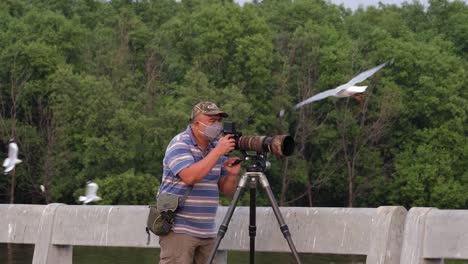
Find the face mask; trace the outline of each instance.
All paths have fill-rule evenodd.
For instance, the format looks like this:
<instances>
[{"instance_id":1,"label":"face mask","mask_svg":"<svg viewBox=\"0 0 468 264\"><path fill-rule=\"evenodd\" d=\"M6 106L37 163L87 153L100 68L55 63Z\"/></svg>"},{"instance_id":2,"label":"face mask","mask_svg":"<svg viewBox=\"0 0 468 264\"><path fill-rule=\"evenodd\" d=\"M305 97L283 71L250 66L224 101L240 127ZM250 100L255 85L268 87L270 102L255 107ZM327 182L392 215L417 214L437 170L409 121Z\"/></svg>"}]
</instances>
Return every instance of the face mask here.
<instances>
[{"instance_id":1,"label":"face mask","mask_svg":"<svg viewBox=\"0 0 468 264\"><path fill-rule=\"evenodd\" d=\"M223 129L223 128L222 124L218 122L214 124L210 125L207 125L201 122L198 122L201 124L205 126L205 132L200 132L202 131L198 130L201 134L203 134L211 141L212 141L218 138L218 137L221 133Z\"/></svg>"}]
</instances>

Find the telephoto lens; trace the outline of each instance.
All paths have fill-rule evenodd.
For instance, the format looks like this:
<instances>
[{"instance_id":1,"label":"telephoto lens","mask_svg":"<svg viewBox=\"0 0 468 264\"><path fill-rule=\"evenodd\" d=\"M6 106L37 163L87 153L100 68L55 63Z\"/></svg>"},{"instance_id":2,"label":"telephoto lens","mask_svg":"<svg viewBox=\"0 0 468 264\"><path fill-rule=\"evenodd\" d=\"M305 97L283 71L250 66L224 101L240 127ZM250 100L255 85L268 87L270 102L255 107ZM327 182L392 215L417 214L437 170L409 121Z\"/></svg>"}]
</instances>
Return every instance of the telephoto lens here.
<instances>
[{"instance_id":1,"label":"telephoto lens","mask_svg":"<svg viewBox=\"0 0 468 264\"><path fill-rule=\"evenodd\" d=\"M262 152L270 152L277 157L290 156L294 152L295 144L294 140L291 136L287 135L278 135L273 137L263 136L242 136L239 138L238 147L240 150Z\"/></svg>"},{"instance_id":2,"label":"telephoto lens","mask_svg":"<svg viewBox=\"0 0 468 264\"><path fill-rule=\"evenodd\" d=\"M224 134L231 134L233 139L235 139L236 143L236 149L243 151L255 151L258 153L266 152L270 152L278 158L286 156L290 156L294 151L295 145L294 139L288 135L278 135L270 137L268 136L242 136L242 133L236 129L236 123L232 122L224 121L223 126Z\"/></svg>"}]
</instances>

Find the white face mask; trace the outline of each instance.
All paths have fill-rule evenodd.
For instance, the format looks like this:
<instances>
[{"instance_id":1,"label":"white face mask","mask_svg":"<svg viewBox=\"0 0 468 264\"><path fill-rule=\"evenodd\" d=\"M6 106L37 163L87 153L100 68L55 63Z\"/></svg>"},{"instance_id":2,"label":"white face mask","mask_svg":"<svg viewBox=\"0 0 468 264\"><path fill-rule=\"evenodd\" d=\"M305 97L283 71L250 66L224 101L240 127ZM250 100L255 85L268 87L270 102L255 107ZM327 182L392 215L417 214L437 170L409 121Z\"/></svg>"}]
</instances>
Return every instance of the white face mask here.
<instances>
[{"instance_id":1,"label":"white face mask","mask_svg":"<svg viewBox=\"0 0 468 264\"><path fill-rule=\"evenodd\" d=\"M213 141L217 139L222 132L223 131L223 127L221 123L217 122L211 125L207 125L199 121L199 123L205 126L205 132L200 132L202 131L198 130L201 134L205 135L210 141Z\"/></svg>"}]
</instances>

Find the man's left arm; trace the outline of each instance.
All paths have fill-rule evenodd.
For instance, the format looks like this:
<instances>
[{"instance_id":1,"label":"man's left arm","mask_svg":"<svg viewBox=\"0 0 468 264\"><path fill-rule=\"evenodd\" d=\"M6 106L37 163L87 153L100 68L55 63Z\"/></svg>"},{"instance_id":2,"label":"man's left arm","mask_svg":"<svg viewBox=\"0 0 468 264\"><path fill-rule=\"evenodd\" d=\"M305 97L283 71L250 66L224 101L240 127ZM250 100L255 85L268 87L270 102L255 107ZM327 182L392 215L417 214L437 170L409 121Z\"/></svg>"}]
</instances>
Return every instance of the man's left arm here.
<instances>
[{"instance_id":1,"label":"man's left arm","mask_svg":"<svg viewBox=\"0 0 468 264\"><path fill-rule=\"evenodd\" d=\"M237 177L239 173L240 169L240 164L232 164L239 158L230 158L223 162L223 168L227 173L227 175L221 178L218 183L218 186L222 193L226 195L232 195L235 193L237 185Z\"/></svg>"}]
</instances>

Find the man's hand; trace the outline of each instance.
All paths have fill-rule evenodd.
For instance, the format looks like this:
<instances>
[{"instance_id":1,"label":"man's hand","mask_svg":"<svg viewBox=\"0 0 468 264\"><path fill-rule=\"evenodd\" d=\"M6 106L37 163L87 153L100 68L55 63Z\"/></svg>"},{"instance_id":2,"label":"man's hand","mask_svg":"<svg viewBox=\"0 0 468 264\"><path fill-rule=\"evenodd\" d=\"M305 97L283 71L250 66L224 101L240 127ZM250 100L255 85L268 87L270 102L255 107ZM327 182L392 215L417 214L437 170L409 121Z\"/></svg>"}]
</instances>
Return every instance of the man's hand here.
<instances>
[{"instance_id":1,"label":"man's hand","mask_svg":"<svg viewBox=\"0 0 468 264\"><path fill-rule=\"evenodd\" d=\"M231 134L229 134L225 135L219 139L215 148L213 150L220 154L220 156L229 154L229 153L235 149L235 139L231 138L234 136Z\"/></svg>"},{"instance_id":2,"label":"man's hand","mask_svg":"<svg viewBox=\"0 0 468 264\"><path fill-rule=\"evenodd\" d=\"M237 175L239 174L240 170L240 163L234 164L239 158L235 157L234 158L230 158L223 162L223 165L224 169L228 172L228 176L222 177L218 183L218 185L221 191L226 195L232 195L235 193L237 184Z\"/></svg>"},{"instance_id":3,"label":"man's hand","mask_svg":"<svg viewBox=\"0 0 468 264\"><path fill-rule=\"evenodd\" d=\"M241 168L240 163L234 164L235 161L240 159L236 157L234 158L229 158L228 160L224 161L223 165L224 169L228 172L229 175L236 175L239 173L240 169Z\"/></svg>"}]
</instances>

